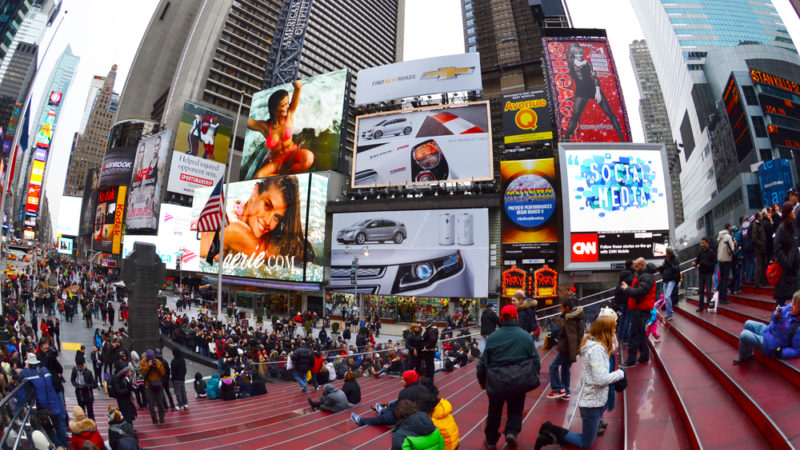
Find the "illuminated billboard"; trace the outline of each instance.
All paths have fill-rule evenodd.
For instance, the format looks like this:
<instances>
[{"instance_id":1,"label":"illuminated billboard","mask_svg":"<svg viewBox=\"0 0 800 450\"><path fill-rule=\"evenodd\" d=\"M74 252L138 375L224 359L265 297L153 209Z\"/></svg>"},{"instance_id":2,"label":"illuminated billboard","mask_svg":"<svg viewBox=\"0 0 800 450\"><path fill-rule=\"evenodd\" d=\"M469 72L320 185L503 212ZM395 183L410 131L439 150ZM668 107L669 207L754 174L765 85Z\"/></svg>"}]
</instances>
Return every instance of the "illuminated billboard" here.
<instances>
[{"instance_id":1,"label":"illuminated billboard","mask_svg":"<svg viewBox=\"0 0 800 450\"><path fill-rule=\"evenodd\" d=\"M325 229L325 209L327 202L328 179L326 175L317 173L265 178L234 183L227 186L227 211L229 223L225 230L224 252L222 256L223 274L242 277L296 281L319 282L323 280ZM201 232L199 245L200 271L208 273L217 273L220 255L216 256L211 265L206 261L213 241L214 232ZM195 191L192 208L192 229L196 229L196 222L211 193L212 188L202 188Z\"/></svg>"},{"instance_id":2,"label":"illuminated billboard","mask_svg":"<svg viewBox=\"0 0 800 450\"><path fill-rule=\"evenodd\" d=\"M342 144L342 132L348 74L344 69L273 87L253 94L244 145L240 176L241 181L281 174L289 174L323 170L338 170L340 148Z\"/></svg>"},{"instance_id":3,"label":"illuminated billboard","mask_svg":"<svg viewBox=\"0 0 800 450\"><path fill-rule=\"evenodd\" d=\"M358 257L357 277L358 291L362 293L413 296L478 298L488 296L489 244L488 209L475 209L382 211L337 214L333 216L331 255L331 289L352 292L356 289L350 274L354 259Z\"/></svg>"},{"instance_id":4,"label":"illuminated billboard","mask_svg":"<svg viewBox=\"0 0 800 450\"><path fill-rule=\"evenodd\" d=\"M587 143L582 145L561 143L559 147L559 158L561 162L561 184L563 191L563 233L565 270L608 270L626 260L641 257L651 259L663 257L673 224L671 190L666 188L668 176L664 144Z\"/></svg>"},{"instance_id":5,"label":"illuminated billboard","mask_svg":"<svg viewBox=\"0 0 800 450\"><path fill-rule=\"evenodd\" d=\"M114 186L126 186L130 185L136 151L135 147L122 146L109 149L104 153L102 163L100 168L99 183L99 187Z\"/></svg>"},{"instance_id":6,"label":"illuminated billboard","mask_svg":"<svg viewBox=\"0 0 800 450\"><path fill-rule=\"evenodd\" d=\"M157 253L168 269L172 270L176 269L176 259L181 258L181 269L185 271L199 271L200 260L199 256L200 240L196 231L191 230L192 217L191 212L192 208L164 203L161 207L157 235L144 235L124 234L122 258L127 258L129 254L133 252L135 241L155 244Z\"/></svg>"},{"instance_id":7,"label":"illuminated billboard","mask_svg":"<svg viewBox=\"0 0 800 450\"><path fill-rule=\"evenodd\" d=\"M607 38L599 37L569 36L571 37L543 37L543 47L552 104L560 140L564 142L631 142L631 132L624 101L621 86Z\"/></svg>"},{"instance_id":8,"label":"illuminated billboard","mask_svg":"<svg viewBox=\"0 0 800 450\"><path fill-rule=\"evenodd\" d=\"M156 229L158 224L158 214L160 205L161 189L167 155L170 143L171 131L167 130L139 141L134 162L126 215L126 225L128 229Z\"/></svg>"},{"instance_id":9,"label":"illuminated billboard","mask_svg":"<svg viewBox=\"0 0 800 450\"><path fill-rule=\"evenodd\" d=\"M553 139L553 135L551 123L551 114L545 91L539 90L506 95L503 96L503 120L504 144L508 145L526 143Z\"/></svg>"},{"instance_id":10,"label":"illuminated billboard","mask_svg":"<svg viewBox=\"0 0 800 450\"><path fill-rule=\"evenodd\" d=\"M36 148L49 149L52 138L54 122L55 122L55 110L51 108L47 113L38 131L36 139Z\"/></svg>"},{"instance_id":11,"label":"illuminated billboard","mask_svg":"<svg viewBox=\"0 0 800 450\"><path fill-rule=\"evenodd\" d=\"M738 161L743 161L748 154L753 150L754 145L746 112L745 107L735 80L734 76L731 75L725 89L722 97L733 135Z\"/></svg>"},{"instance_id":12,"label":"illuminated billboard","mask_svg":"<svg viewBox=\"0 0 800 450\"><path fill-rule=\"evenodd\" d=\"M61 254L72 255L74 242L73 238L69 237L61 236L58 240L58 248L57 252Z\"/></svg>"},{"instance_id":13,"label":"illuminated billboard","mask_svg":"<svg viewBox=\"0 0 800 450\"><path fill-rule=\"evenodd\" d=\"M122 235L122 224L123 224L125 199L127 190L127 186L111 186L99 188L97 192L97 200L94 218L94 227L93 238L95 242L93 246L95 250L109 253L118 254L121 252Z\"/></svg>"},{"instance_id":14,"label":"illuminated billboard","mask_svg":"<svg viewBox=\"0 0 800 450\"><path fill-rule=\"evenodd\" d=\"M76 213L81 210L82 197L61 196L58 219L56 226L56 230L57 234L69 236L78 236L79 234L80 214Z\"/></svg>"},{"instance_id":15,"label":"illuminated billboard","mask_svg":"<svg viewBox=\"0 0 800 450\"><path fill-rule=\"evenodd\" d=\"M351 187L367 187L397 185L429 184L443 182L492 180L493 176L493 165L489 111L488 101L453 105L410 109L397 112L363 115L356 118L356 139L354 152Z\"/></svg>"}]
</instances>

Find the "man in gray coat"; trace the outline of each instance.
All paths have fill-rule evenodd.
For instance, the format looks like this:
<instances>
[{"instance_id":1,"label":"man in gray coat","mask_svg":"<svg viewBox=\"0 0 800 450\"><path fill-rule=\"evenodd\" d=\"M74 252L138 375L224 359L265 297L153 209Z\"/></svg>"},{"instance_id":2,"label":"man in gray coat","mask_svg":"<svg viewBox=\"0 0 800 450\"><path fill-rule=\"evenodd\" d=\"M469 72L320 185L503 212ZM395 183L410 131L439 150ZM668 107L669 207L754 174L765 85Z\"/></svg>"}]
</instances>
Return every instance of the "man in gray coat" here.
<instances>
[{"instance_id":1,"label":"man in gray coat","mask_svg":"<svg viewBox=\"0 0 800 450\"><path fill-rule=\"evenodd\" d=\"M312 409L318 409L329 412L335 413L343 411L347 409L351 406L348 401L345 393L330 383L323 386L323 394L318 403L308 398L308 402Z\"/></svg>"}]
</instances>

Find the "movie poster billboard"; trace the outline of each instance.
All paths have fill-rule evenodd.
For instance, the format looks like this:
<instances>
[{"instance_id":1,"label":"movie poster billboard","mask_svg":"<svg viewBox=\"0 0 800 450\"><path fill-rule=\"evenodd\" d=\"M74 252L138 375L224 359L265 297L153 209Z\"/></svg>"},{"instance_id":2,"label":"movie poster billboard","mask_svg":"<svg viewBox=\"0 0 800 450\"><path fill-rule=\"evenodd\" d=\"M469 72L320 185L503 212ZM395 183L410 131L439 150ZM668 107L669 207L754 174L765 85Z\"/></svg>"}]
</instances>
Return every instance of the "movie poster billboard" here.
<instances>
[{"instance_id":1,"label":"movie poster billboard","mask_svg":"<svg viewBox=\"0 0 800 450\"><path fill-rule=\"evenodd\" d=\"M665 147L661 144L595 144L559 144L559 157L562 162L561 175L564 203L564 250L565 270L607 270L622 264L625 260L643 257L652 260L664 257L673 224L671 191L666 188L668 176Z\"/></svg>"},{"instance_id":2,"label":"movie poster billboard","mask_svg":"<svg viewBox=\"0 0 800 450\"><path fill-rule=\"evenodd\" d=\"M506 146L542 141L553 140L551 121L551 114L545 90L538 90L506 95L503 96L503 120L504 142Z\"/></svg>"},{"instance_id":3,"label":"movie poster billboard","mask_svg":"<svg viewBox=\"0 0 800 450\"><path fill-rule=\"evenodd\" d=\"M501 179L504 195L504 205L502 217L502 256L504 272L502 278L503 296L511 296L516 290L509 287L516 285L509 281L511 276L516 276L513 269L526 273L531 276L545 265L551 268L556 267L559 236L558 223L558 207L554 158L545 159L501 161ZM524 284L528 296L534 297L534 283L529 281Z\"/></svg>"},{"instance_id":4,"label":"movie poster billboard","mask_svg":"<svg viewBox=\"0 0 800 450\"><path fill-rule=\"evenodd\" d=\"M253 95L245 138L240 176L241 181L277 175L326 170L338 170L348 79L346 68L258 92Z\"/></svg>"},{"instance_id":5,"label":"movie poster billboard","mask_svg":"<svg viewBox=\"0 0 800 450\"><path fill-rule=\"evenodd\" d=\"M137 149L134 147L123 146L109 149L104 153L99 176L99 187L114 186L128 186L131 180L133 165Z\"/></svg>"},{"instance_id":6,"label":"movie poster billboard","mask_svg":"<svg viewBox=\"0 0 800 450\"><path fill-rule=\"evenodd\" d=\"M631 142L632 138L621 86L607 37L543 37L543 49L549 82L551 100L560 142Z\"/></svg>"},{"instance_id":7,"label":"movie poster billboard","mask_svg":"<svg viewBox=\"0 0 800 450\"><path fill-rule=\"evenodd\" d=\"M401 111L358 116L356 120L356 136L353 163L351 186L355 188L397 185L431 184L441 182L492 180L493 168L491 130L488 101L453 105L410 109Z\"/></svg>"},{"instance_id":8,"label":"movie poster billboard","mask_svg":"<svg viewBox=\"0 0 800 450\"><path fill-rule=\"evenodd\" d=\"M144 235L124 234L122 257L127 258L132 251L136 242L150 243L155 245L157 253L168 270L173 270L177 269L176 260L181 259L181 270L199 272L199 254L200 240L197 232L191 229L192 216L190 207L179 206L165 203L161 207L157 235Z\"/></svg>"},{"instance_id":9,"label":"movie poster billboard","mask_svg":"<svg viewBox=\"0 0 800 450\"><path fill-rule=\"evenodd\" d=\"M359 293L412 296L477 298L488 296L489 246L488 209L474 209L380 211L355 213L333 214L330 285L332 290L353 292L355 288L351 275L351 269L357 257L356 278Z\"/></svg>"},{"instance_id":10,"label":"movie poster billboard","mask_svg":"<svg viewBox=\"0 0 800 450\"><path fill-rule=\"evenodd\" d=\"M293 281L321 282L323 278L325 229L325 214L328 180L324 174L299 174L238 182L228 185L227 202L228 225L225 231L223 262L223 274L232 276ZM201 232L199 236L199 267L202 272L217 273L220 256L216 256L211 265L207 260L215 232ZM195 191L192 208L192 229L196 231L196 223L211 193L212 188L202 188Z\"/></svg>"},{"instance_id":11,"label":"movie poster billboard","mask_svg":"<svg viewBox=\"0 0 800 450\"><path fill-rule=\"evenodd\" d=\"M133 167L126 216L126 223L127 229L132 230L149 229L154 231L157 227L161 188L168 150L170 145L171 131L167 130L139 141Z\"/></svg>"}]
</instances>

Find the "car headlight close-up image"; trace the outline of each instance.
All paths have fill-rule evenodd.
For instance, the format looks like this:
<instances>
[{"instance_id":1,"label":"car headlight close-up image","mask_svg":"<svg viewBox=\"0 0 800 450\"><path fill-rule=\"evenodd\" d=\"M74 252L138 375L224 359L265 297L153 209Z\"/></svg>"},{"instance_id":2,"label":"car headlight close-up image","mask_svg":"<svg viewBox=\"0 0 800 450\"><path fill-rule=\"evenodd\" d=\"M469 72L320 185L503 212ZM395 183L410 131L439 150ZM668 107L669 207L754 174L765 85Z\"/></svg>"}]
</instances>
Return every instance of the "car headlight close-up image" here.
<instances>
[{"instance_id":1,"label":"car headlight close-up image","mask_svg":"<svg viewBox=\"0 0 800 450\"><path fill-rule=\"evenodd\" d=\"M394 293L409 291L426 287L436 282L447 278L461 271L464 267L464 262L460 251L457 251L447 256L408 264L399 265L392 291Z\"/></svg>"}]
</instances>

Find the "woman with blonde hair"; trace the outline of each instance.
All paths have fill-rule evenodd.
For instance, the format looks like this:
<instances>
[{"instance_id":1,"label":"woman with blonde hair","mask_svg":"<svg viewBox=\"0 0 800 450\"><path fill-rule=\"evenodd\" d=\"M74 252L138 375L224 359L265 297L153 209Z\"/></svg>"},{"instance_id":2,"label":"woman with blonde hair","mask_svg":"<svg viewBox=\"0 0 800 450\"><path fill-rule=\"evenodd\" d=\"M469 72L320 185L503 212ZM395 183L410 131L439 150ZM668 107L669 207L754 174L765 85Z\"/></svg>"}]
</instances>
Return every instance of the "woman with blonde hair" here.
<instances>
[{"instance_id":1,"label":"woman with blonde hair","mask_svg":"<svg viewBox=\"0 0 800 450\"><path fill-rule=\"evenodd\" d=\"M610 386L625 378L625 372L619 369L609 373L609 359L615 348L616 317L612 315L600 315L592 325L588 335L584 336L580 349L580 353L584 364L583 381L584 388L578 404L580 411L583 425L581 434L570 432L547 421L541 426L535 447L537 450L546 445L561 444L569 444L582 448L588 448L593 445L598 433L600 421L606 404L608 400L608 391Z\"/></svg>"}]
</instances>

